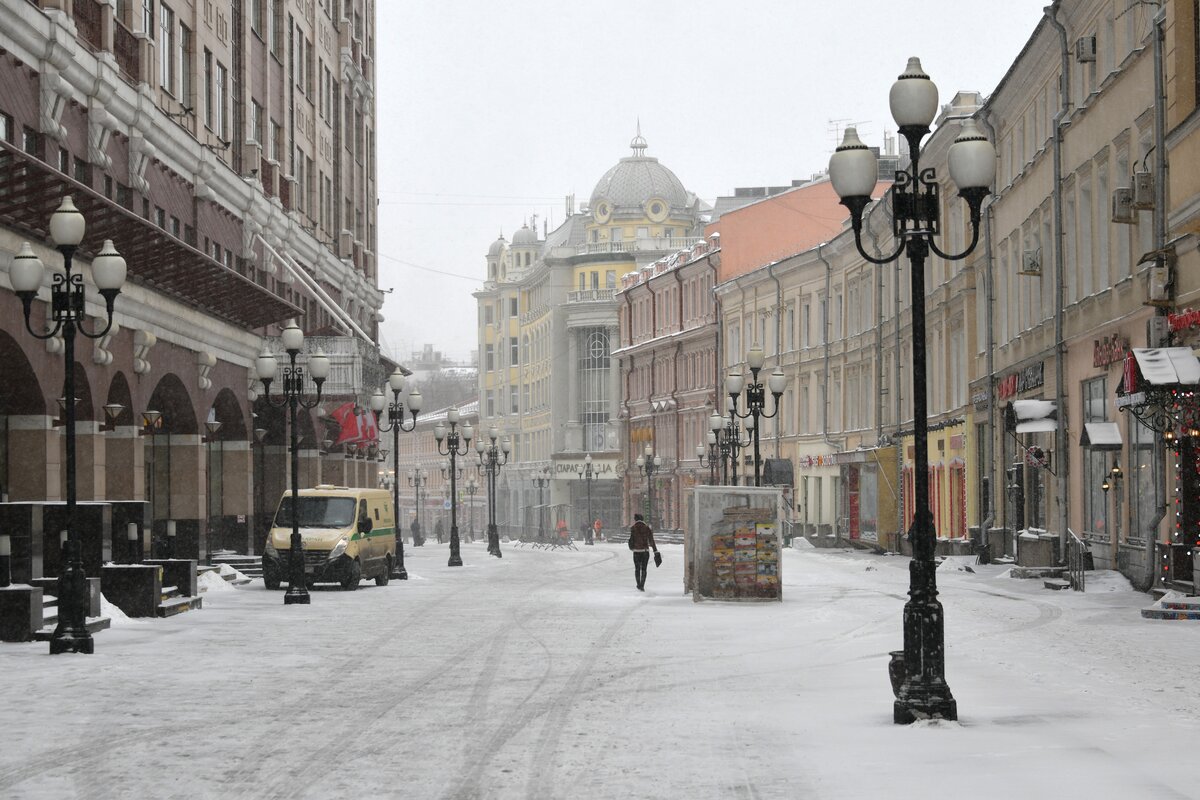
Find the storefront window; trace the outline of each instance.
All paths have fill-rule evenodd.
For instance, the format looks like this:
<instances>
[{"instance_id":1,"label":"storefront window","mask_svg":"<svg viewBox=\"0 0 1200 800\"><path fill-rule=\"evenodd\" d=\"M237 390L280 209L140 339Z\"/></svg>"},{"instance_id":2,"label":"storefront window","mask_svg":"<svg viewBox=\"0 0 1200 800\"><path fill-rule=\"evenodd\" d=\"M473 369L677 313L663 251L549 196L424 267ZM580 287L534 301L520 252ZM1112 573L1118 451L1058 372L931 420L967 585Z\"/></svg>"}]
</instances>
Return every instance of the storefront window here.
<instances>
[{"instance_id":1,"label":"storefront window","mask_svg":"<svg viewBox=\"0 0 1200 800\"><path fill-rule=\"evenodd\" d=\"M1107 504L1109 495L1103 489L1103 484L1108 472L1109 452L1088 447L1083 452L1083 527L1085 535L1107 540L1111 538ZM1084 423L1107 422L1105 396L1106 379L1101 377L1082 383L1083 417Z\"/></svg>"},{"instance_id":2,"label":"storefront window","mask_svg":"<svg viewBox=\"0 0 1200 800\"><path fill-rule=\"evenodd\" d=\"M1154 459L1153 454L1154 432L1132 416L1130 422L1130 445L1129 462L1125 470L1128 479L1123 482L1122 490L1123 498L1128 500L1130 526L1122 538L1132 544L1143 544L1145 535L1154 521L1156 500ZM1115 519L1113 527L1124 528Z\"/></svg>"}]
</instances>

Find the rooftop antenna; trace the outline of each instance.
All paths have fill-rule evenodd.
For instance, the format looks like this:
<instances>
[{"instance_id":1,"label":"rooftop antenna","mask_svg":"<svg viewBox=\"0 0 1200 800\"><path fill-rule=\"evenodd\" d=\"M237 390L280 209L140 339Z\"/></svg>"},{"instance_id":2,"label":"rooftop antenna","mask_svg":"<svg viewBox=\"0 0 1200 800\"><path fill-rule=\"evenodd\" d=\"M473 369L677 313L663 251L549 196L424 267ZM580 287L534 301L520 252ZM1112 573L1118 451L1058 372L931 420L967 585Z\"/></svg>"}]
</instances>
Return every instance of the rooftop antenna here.
<instances>
[{"instance_id":1,"label":"rooftop antenna","mask_svg":"<svg viewBox=\"0 0 1200 800\"><path fill-rule=\"evenodd\" d=\"M844 130L849 127L854 127L858 129L861 135L868 123L867 121L857 121L847 118L827 119L827 130L832 134L834 141L834 149L840 145Z\"/></svg>"}]
</instances>

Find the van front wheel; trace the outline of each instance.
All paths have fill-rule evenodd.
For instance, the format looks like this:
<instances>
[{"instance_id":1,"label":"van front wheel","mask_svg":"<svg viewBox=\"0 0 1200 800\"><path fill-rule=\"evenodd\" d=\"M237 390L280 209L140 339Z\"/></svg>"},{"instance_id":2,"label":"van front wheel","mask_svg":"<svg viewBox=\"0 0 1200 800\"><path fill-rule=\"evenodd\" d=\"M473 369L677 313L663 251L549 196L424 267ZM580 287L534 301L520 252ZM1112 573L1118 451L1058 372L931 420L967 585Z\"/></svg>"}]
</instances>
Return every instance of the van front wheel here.
<instances>
[{"instance_id":1,"label":"van front wheel","mask_svg":"<svg viewBox=\"0 0 1200 800\"><path fill-rule=\"evenodd\" d=\"M341 583L342 588L348 591L352 591L357 589L362 577L361 565L357 559L352 561L349 568L347 577Z\"/></svg>"},{"instance_id":2,"label":"van front wheel","mask_svg":"<svg viewBox=\"0 0 1200 800\"><path fill-rule=\"evenodd\" d=\"M380 587L388 585L392 569L392 557L389 553L386 558L383 571L375 576L375 584Z\"/></svg>"}]
</instances>

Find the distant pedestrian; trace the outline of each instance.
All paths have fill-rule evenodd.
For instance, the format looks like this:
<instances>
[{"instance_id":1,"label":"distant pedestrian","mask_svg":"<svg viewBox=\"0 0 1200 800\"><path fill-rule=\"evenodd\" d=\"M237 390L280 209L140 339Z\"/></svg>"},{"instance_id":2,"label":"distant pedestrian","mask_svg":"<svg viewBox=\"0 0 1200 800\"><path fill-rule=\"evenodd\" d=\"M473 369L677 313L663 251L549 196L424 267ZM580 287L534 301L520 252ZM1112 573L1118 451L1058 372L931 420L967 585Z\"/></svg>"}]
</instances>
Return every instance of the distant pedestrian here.
<instances>
[{"instance_id":1,"label":"distant pedestrian","mask_svg":"<svg viewBox=\"0 0 1200 800\"><path fill-rule=\"evenodd\" d=\"M630 530L629 549L633 551L636 585L638 590L643 591L646 578L650 551L658 552L651 528L645 523L641 514L635 514L635 521Z\"/></svg>"},{"instance_id":2,"label":"distant pedestrian","mask_svg":"<svg viewBox=\"0 0 1200 800\"><path fill-rule=\"evenodd\" d=\"M556 526L556 531L559 544L564 545L569 544L570 540L570 533L566 521L562 519L558 519Z\"/></svg>"},{"instance_id":3,"label":"distant pedestrian","mask_svg":"<svg viewBox=\"0 0 1200 800\"><path fill-rule=\"evenodd\" d=\"M594 532L594 539L597 540L603 541L602 530L602 526L601 522L598 517L594 522L593 526Z\"/></svg>"},{"instance_id":4,"label":"distant pedestrian","mask_svg":"<svg viewBox=\"0 0 1200 800\"><path fill-rule=\"evenodd\" d=\"M438 543L443 543L444 531L443 522L441 518L438 518L435 523L434 533Z\"/></svg>"},{"instance_id":5,"label":"distant pedestrian","mask_svg":"<svg viewBox=\"0 0 1200 800\"><path fill-rule=\"evenodd\" d=\"M414 518L410 526L410 530L412 538L413 547L418 547L423 545L423 538L422 538L420 525L418 520Z\"/></svg>"},{"instance_id":6,"label":"distant pedestrian","mask_svg":"<svg viewBox=\"0 0 1200 800\"><path fill-rule=\"evenodd\" d=\"M581 524L581 538L586 545L592 545L592 528L587 520L583 520Z\"/></svg>"}]
</instances>

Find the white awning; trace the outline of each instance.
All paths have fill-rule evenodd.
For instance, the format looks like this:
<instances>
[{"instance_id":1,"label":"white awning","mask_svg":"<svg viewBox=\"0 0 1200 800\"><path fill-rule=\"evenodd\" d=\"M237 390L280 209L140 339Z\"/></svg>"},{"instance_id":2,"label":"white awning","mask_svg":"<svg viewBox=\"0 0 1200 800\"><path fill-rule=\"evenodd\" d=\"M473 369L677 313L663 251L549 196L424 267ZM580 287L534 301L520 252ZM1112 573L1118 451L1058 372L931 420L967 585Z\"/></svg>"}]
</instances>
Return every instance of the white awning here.
<instances>
[{"instance_id":1,"label":"white awning","mask_svg":"<svg viewBox=\"0 0 1200 800\"><path fill-rule=\"evenodd\" d=\"M1054 401L1030 399L1012 401L1011 406L1016 419L1014 433L1054 432L1058 428L1055 413L1056 407Z\"/></svg>"},{"instance_id":2,"label":"white awning","mask_svg":"<svg viewBox=\"0 0 1200 800\"><path fill-rule=\"evenodd\" d=\"M1081 445L1096 450L1120 450L1122 443L1119 425L1114 422L1097 422L1093 423L1085 423L1083 435L1081 439Z\"/></svg>"},{"instance_id":3,"label":"white awning","mask_svg":"<svg viewBox=\"0 0 1200 800\"><path fill-rule=\"evenodd\" d=\"M1188 347L1170 347L1168 348L1136 348L1132 350L1144 379L1151 385L1192 384L1200 383L1200 361Z\"/></svg>"}]
</instances>

